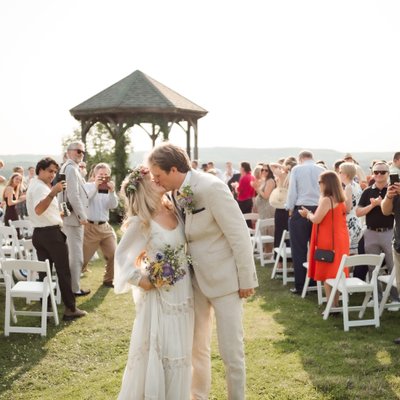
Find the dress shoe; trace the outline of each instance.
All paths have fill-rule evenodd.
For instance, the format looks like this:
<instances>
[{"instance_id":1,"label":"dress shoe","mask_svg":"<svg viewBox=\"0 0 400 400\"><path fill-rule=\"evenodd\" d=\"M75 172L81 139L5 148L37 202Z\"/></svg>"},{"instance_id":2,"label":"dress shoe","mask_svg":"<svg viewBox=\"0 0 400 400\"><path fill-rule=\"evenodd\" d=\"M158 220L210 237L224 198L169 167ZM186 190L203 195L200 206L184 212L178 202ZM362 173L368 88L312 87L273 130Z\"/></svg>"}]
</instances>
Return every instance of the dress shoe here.
<instances>
[{"instance_id":1,"label":"dress shoe","mask_svg":"<svg viewBox=\"0 0 400 400\"><path fill-rule=\"evenodd\" d=\"M87 313L87 312L78 308L74 308L76 309L73 311L71 309L67 308L65 308L63 319L65 321L71 321L77 318L80 318L88 314Z\"/></svg>"},{"instance_id":2,"label":"dress shoe","mask_svg":"<svg viewBox=\"0 0 400 400\"><path fill-rule=\"evenodd\" d=\"M80 289L80 291L76 293L74 293L76 297L77 296L85 296L89 294L91 292L90 289L86 290Z\"/></svg>"},{"instance_id":3,"label":"dress shoe","mask_svg":"<svg viewBox=\"0 0 400 400\"><path fill-rule=\"evenodd\" d=\"M110 288L114 288L114 286L112 282L103 282L103 286Z\"/></svg>"},{"instance_id":4,"label":"dress shoe","mask_svg":"<svg viewBox=\"0 0 400 400\"><path fill-rule=\"evenodd\" d=\"M302 295L301 294L303 293L295 288L291 288L289 289L292 294Z\"/></svg>"},{"instance_id":5,"label":"dress shoe","mask_svg":"<svg viewBox=\"0 0 400 400\"><path fill-rule=\"evenodd\" d=\"M399 345L400 343L400 337L395 339L394 338L394 343Z\"/></svg>"}]
</instances>

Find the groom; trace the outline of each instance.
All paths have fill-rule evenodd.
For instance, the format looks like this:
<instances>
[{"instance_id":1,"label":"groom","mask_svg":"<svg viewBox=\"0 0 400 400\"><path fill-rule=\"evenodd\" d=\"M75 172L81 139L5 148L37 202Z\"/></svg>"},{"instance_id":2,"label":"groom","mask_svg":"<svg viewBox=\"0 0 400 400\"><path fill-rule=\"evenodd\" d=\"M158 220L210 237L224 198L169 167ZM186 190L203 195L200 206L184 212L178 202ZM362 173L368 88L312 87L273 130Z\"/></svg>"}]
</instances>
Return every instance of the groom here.
<instances>
[{"instance_id":1,"label":"groom","mask_svg":"<svg viewBox=\"0 0 400 400\"><path fill-rule=\"evenodd\" d=\"M193 193L191 205L186 200L186 209L181 210L184 214L186 237L193 262L194 275L193 279L194 295L195 321L192 361L193 367L192 398L198 400L208 400L211 383L211 368L210 349L213 308L216 319L219 350L225 366L229 400L245 400L245 368L242 317L242 299L252 296L258 284L250 239L247 226L242 214L227 185L213 175L192 170L187 153L181 148L167 142L153 149L149 156L148 163L155 182L174 194L174 203L180 204L178 192L188 191Z\"/></svg>"}]
</instances>

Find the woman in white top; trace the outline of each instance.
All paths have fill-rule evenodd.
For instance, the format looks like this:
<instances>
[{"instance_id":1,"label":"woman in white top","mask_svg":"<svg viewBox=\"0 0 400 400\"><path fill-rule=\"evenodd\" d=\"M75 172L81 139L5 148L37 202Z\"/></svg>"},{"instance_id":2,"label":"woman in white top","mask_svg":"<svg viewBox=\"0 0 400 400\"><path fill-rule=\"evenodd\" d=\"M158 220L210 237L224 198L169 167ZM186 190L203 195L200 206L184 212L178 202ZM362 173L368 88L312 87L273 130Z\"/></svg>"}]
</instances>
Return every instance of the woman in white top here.
<instances>
[{"instance_id":1,"label":"woman in white top","mask_svg":"<svg viewBox=\"0 0 400 400\"><path fill-rule=\"evenodd\" d=\"M346 205L346 219L350 240L350 254L358 254L358 244L362 236L362 224L360 218L356 217L355 209L358 203L362 193L362 190L360 186L354 179L356 175L356 168L354 164L355 163L345 162L339 165L339 175L344 188L346 199L345 203Z\"/></svg>"}]
</instances>

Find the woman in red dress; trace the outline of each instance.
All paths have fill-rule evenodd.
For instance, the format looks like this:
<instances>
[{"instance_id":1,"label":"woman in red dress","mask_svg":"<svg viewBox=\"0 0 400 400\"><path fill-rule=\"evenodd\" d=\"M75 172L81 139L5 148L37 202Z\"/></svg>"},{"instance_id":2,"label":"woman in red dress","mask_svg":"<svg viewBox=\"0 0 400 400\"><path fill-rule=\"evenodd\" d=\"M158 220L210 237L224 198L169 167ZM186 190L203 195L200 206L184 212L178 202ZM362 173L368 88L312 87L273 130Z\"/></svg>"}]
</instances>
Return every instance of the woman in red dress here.
<instances>
[{"instance_id":1,"label":"woman in red dress","mask_svg":"<svg viewBox=\"0 0 400 400\"><path fill-rule=\"evenodd\" d=\"M301 216L308 219L313 223L312 232L310 242L308 261L308 276L317 281L323 281L327 298L329 298L332 287L324 283L326 279L335 278L343 255L349 255L349 237L346 219L346 214L345 195L338 175L333 171L326 171L321 173L319 182L320 186L321 195L317 209L314 213L304 208L300 212ZM334 250L335 254L334 259L332 263L317 261L313 258L316 248L330 250ZM334 302L334 307L338 307L339 293ZM348 277L348 271L345 267L345 273Z\"/></svg>"}]
</instances>

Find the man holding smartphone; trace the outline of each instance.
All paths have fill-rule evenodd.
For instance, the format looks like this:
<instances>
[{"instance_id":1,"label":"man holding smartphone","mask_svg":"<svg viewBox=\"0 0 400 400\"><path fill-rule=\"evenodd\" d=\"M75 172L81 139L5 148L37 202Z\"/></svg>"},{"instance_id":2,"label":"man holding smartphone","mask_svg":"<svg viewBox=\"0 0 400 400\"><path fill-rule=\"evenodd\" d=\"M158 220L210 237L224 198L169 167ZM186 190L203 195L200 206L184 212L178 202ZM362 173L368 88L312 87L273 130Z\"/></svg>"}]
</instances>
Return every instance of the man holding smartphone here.
<instances>
[{"instance_id":1,"label":"man holding smartphone","mask_svg":"<svg viewBox=\"0 0 400 400\"><path fill-rule=\"evenodd\" d=\"M88 218L88 223L84 228L83 255L84 253L83 271L87 270L87 265L99 247L103 254L105 261L105 270L103 278L103 285L106 287L113 287L114 267L114 255L117 244L116 234L112 226L108 223L109 217L109 210L117 207L118 203L118 199L115 193L115 184L110 180L111 170L107 163L99 163L94 168L94 181L85 184L85 189L88 195L89 203L87 212Z\"/></svg>"},{"instance_id":2,"label":"man holding smartphone","mask_svg":"<svg viewBox=\"0 0 400 400\"><path fill-rule=\"evenodd\" d=\"M395 183L394 179L389 186L386 195L382 201L381 205L382 213L385 215L394 215L394 219L393 242L392 241L393 247L392 249L394 268L396 268L396 275L397 287L400 291L400 184L398 179L397 179ZM394 341L396 344L400 344L400 338L396 338ZM397 178L399 177L397 174Z\"/></svg>"},{"instance_id":3,"label":"man holding smartphone","mask_svg":"<svg viewBox=\"0 0 400 400\"><path fill-rule=\"evenodd\" d=\"M29 218L34 227L32 241L40 261L49 260L51 266L54 264L58 278L61 295L65 308L63 319L68 321L85 316L87 312L77 308L74 294L71 287L71 275L69 264L68 249L66 243L66 235L60 230L63 224L56 195L64 190L66 186L65 180L61 180L53 186L50 186L58 170L58 164L51 158L47 157L39 161L36 167L37 178L33 178L28 188L26 201Z\"/></svg>"}]
</instances>

